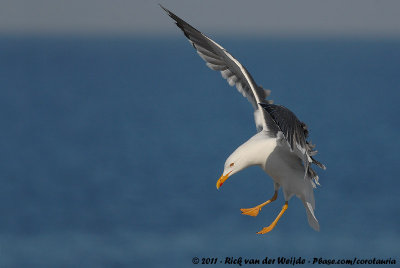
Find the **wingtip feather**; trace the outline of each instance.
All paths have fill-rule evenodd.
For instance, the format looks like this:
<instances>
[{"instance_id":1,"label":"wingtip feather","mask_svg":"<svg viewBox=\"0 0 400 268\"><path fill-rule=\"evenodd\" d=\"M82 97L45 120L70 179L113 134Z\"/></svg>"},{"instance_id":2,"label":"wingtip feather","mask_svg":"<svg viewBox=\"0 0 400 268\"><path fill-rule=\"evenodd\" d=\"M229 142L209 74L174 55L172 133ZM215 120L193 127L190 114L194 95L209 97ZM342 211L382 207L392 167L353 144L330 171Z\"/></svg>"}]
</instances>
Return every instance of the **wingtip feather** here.
<instances>
[{"instance_id":1,"label":"wingtip feather","mask_svg":"<svg viewBox=\"0 0 400 268\"><path fill-rule=\"evenodd\" d=\"M158 4L163 10L169 14L171 12L159 3Z\"/></svg>"}]
</instances>

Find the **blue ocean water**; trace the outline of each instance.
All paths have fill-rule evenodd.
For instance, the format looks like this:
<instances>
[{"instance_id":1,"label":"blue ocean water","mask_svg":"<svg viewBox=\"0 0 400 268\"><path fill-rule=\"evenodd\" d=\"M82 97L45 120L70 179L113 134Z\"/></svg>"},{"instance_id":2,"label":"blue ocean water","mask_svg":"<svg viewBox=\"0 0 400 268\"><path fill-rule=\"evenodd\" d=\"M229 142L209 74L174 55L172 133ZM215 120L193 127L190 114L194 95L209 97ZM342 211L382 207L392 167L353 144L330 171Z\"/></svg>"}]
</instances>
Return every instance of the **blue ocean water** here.
<instances>
[{"instance_id":1,"label":"blue ocean water","mask_svg":"<svg viewBox=\"0 0 400 268\"><path fill-rule=\"evenodd\" d=\"M318 159L327 166L327 171L319 171L321 186L315 190L316 214L321 226L321 232L315 232L308 226L305 211L300 201L293 198L286 213L271 233L261 236L255 233L274 219L284 202L281 195L276 202L265 207L256 218L241 215L239 209L256 205L270 198L273 192L272 180L257 167L247 169L230 178L218 192L215 187L227 156L238 146L256 133L250 104L215 72L210 71L182 36L167 39L6 37L0 37L0 153L0 212L0 267L191 267L193 257L213 257L224 261L225 257L262 258L290 257L315 258L396 258L400 263L399 164L399 153L400 44L399 40L216 39L246 66L258 83L272 90L271 98L295 112L300 119L309 125L312 143L317 143Z\"/></svg>"}]
</instances>

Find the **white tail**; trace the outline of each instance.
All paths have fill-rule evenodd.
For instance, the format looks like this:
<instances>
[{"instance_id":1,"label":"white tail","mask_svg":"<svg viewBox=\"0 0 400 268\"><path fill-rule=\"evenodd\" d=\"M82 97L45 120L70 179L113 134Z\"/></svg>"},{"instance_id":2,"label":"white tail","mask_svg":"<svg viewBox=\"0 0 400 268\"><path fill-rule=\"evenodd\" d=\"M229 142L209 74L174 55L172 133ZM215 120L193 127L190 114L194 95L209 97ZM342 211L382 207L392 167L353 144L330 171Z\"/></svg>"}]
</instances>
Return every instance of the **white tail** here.
<instances>
[{"instance_id":1,"label":"white tail","mask_svg":"<svg viewBox=\"0 0 400 268\"><path fill-rule=\"evenodd\" d=\"M309 224L314 230L319 231L320 229L318 221L315 216L313 208L309 202L304 202L303 200L303 203L305 207L307 214L308 222Z\"/></svg>"}]
</instances>

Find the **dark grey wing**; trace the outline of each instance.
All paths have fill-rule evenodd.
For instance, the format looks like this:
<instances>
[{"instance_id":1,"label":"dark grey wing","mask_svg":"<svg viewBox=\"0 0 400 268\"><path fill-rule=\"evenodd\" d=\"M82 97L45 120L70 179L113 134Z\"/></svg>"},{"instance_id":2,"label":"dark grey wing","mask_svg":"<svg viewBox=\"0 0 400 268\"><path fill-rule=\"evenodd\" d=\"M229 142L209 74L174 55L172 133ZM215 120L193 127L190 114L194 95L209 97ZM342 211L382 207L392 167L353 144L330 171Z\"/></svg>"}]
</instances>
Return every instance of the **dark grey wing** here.
<instances>
[{"instance_id":1,"label":"dark grey wing","mask_svg":"<svg viewBox=\"0 0 400 268\"><path fill-rule=\"evenodd\" d=\"M260 104L271 116L274 121L279 127L283 133L290 147L291 151L294 151L297 146L305 149L306 140L307 136L305 124L300 121L295 115L295 114L285 107L280 105L268 104Z\"/></svg>"},{"instance_id":2,"label":"dark grey wing","mask_svg":"<svg viewBox=\"0 0 400 268\"><path fill-rule=\"evenodd\" d=\"M249 100L255 110L255 119L258 130L264 129L268 130L267 121L268 119L263 111L259 107L258 103L268 103L272 102L265 99L270 95L270 90L265 90L256 84L254 80L245 67L221 46L211 39L187 23L167 9L160 5L175 22L177 26L181 29L202 59L205 60L208 67L214 70L220 71L222 75L228 82L231 86L235 85L239 92Z\"/></svg>"},{"instance_id":3,"label":"dark grey wing","mask_svg":"<svg viewBox=\"0 0 400 268\"><path fill-rule=\"evenodd\" d=\"M307 141L308 135L308 130L306 124L302 122L297 118L295 114L285 107L280 105L269 104L265 104L261 103L261 105L264 109L270 116L279 128L283 135L291 151L296 153L299 157L303 161L305 169L305 176L307 174L317 182L318 182L318 177L316 173L311 169L310 164L313 163L324 169L326 169L324 165L314 159L313 156L318 152L313 150L315 146Z\"/></svg>"}]
</instances>

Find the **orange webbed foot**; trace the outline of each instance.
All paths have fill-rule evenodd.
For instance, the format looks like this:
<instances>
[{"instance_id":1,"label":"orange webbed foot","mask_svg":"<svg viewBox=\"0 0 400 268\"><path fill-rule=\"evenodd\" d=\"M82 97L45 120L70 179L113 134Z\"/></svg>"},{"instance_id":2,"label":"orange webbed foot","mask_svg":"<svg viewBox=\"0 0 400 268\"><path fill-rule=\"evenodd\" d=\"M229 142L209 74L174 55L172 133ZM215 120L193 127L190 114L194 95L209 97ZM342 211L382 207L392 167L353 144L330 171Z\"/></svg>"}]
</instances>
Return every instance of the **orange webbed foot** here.
<instances>
[{"instance_id":1,"label":"orange webbed foot","mask_svg":"<svg viewBox=\"0 0 400 268\"><path fill-rule=\"evenodd\" d=\"M265 227L261 230L258 232L256 233L259 234L265 234L271 231L276 225L275 223L275 225L271 224L270 226L266 227Z\"/></svg>"},{"instance_id":2,"label":"orange webbed foot","mask_svg":"<svg viewBox=\"0 0 400 268\"><path fill-rule=\"evenodd\" d=\"M255 217L258 215L261 210L261 208L270 203L276 200L278 192L276 190L272 198L263 203L252 208L250 208L240 209L243 215L247 215Z\"/></svg>"},{"instance_id":3,"label":"orange webbed foot","mask_svg":"<svg viewBox=\"0 0 400 268\"><path fill-rule=\"evenodd\" d=\"M286 201L281 211L276 218L268 227L264 227L261 231L257 232L257 234L264 234L270 232L277 224L277 223L280 219L286 210L287 210L288 206L288 202Z\"/></svg>"},{"instance_id":4,"label":"orange webbed foot","mask_svg":"<svg viewBox=\"0 0 400 268\"><path fill-rule=\"evenodd\" d=\"M256 207L250 208L244 208L240 209L243 215L247 215L255 217L259 214L259 212L261 209L261 207L257 206Z\"/></svg>"}]
</instances>

